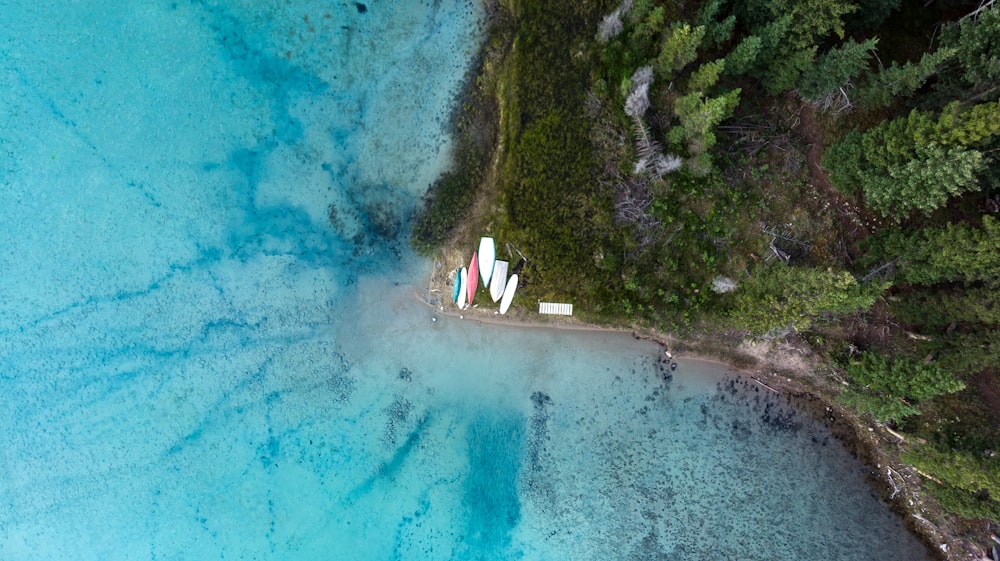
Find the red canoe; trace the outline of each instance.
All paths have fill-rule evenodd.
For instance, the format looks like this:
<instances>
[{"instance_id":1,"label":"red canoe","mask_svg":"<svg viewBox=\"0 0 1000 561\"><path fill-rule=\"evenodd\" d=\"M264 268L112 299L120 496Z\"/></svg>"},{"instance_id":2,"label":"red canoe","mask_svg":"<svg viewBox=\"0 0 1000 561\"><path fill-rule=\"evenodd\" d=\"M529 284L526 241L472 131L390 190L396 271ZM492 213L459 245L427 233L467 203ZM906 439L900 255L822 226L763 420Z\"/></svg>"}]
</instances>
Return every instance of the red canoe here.
<instances>
[{"instance_id":1,"label":"red canoe","mask_svg":"<svg viewBox=\"0 0 1000 561\"><path fill-rule=\"evenodd\" d=\"M468 271L468 299L467 297L468 306L472 306L473 299L477 288L479 271L478 266L478 253L474 252Z\"/></svg>"}]
</instances>

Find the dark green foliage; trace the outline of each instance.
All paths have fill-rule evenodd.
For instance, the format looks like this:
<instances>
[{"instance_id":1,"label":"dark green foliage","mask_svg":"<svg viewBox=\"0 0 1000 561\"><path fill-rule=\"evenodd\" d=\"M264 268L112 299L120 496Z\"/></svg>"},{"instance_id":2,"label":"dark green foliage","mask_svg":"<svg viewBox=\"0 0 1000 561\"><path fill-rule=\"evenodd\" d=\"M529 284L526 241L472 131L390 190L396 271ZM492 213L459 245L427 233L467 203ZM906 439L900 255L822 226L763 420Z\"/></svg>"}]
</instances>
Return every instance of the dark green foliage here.
<instances>
[{"instance_id":1,"label":"dark green foliage","mask_svg":"<svg viewBox=\"0 0 1000 561\"><path fill-rule=\"evenodd\" d=\"M991 286L1000 286L1000 222L988 215L982 217L982 227L966 224L949 224L943 228L922 230L908 235L899 233L892 236L885 242L885 253L900 257L900 273L904 281L911 284L930 285L945 282L981 282Z\"/></svg>"},{"instance_id":2,"label":"dark green foliage","mask_svg":"<svg viewBox=\"0 0 1000 561\"><path fill-rule=\"evenodd\" d=\"M887 169L888 176L867 176L863 185L868 206L884 216L899 220L917 211L927 215L946 204L951 197L979 189L977 174L985 170L981 152L956 147L946 151L939 146L931 145L918 150L915 158L901 165Z\"/></svg>"},{"instance_id":3,"label":"dark green foliage","mask_svg":"<svg viewBox=\"0 0 1000 561\"><path fill-rule=\"evenodd\" d=\"M902 98L906 98L914 94L932 75L936 73L940 65L956 54L954 49L943 48L931 53L925 53L917 63L910 62L900 65L896 63L872 75L868 79L857 91L855 97L857 104L864 108L873 109L885 107Z\"/></svg>"},{"instance_id":4,"label":"dark green foliage","mask_svg":"<svg viewBox=\"0 0 1000 561\"><path fill-rule=\"evenodd\" d=\"M970 325L979 330L984 326L1000 326L1000 290L989 286L970 286L933 289L926 289L910 293L894 302L892 308L897 317L907 323L931 328L935 332L942 332L950 324L954 322Z\"/></svg>"},{"instance_id":5,"label":"dark green foliage","mask_svg":"<svg viewBox=\"0 0 1000 561\"><path fill-rule=\"evenodd\" d=\"M902 0L856 0L858 7L856 11L844 17L845 27L848 33L855 35L866 34L876 30L891 14L899 8Z\"/></svg>"},{"instance_id":6,"label":"dark green foliage","mask_svg":"<svg viewBox=\"0 0 1000 561\"><path fill-rule=\"evenodd\" d=\"M777 265L757 267L749 278L742 281L737 291L733 292L730 317L733 325L757 335L761 335L773 330L790 327L800 330L808 328L815 319L822 314L841 314L869 308L885 287L877 284L859 285L853 276L846 272L837 272L806 267Z\"/></svg>"},{"instance_id":7,"label":"dark green foliage","mask_svg":"<svg viewBox=\"0 0 1000 561\"><path fill-rule=\"evenodd\" d=\"M948 89L960 99L974 99L988 95L988 99L995 99L1000 96L1000 17L1000 11L994 7L981 13L978 17L962 20L960 24L955 24L946 27L942 30L941 41L942 46L957 50L956 58L959 63L959 70L941 84L941 89Z\"/></svg>"},{"instance_id":8,"label":"dark green foliage","mask_svg":"<svg viewBox=\"0 0 1000 561\"><path fill-rule=\"evenodd\" d=\"M948 106L936 119L932 114L914 110L907 117L885 121L861 135L856 133L845 135L830 151L823 164L831 173L831 178L842 191L851 192L859 188L864 192L868 206L885 216L899 221L917 211L927 214L945 205L951 197L980 189L977 175L987 167L982 153L973 148L1000 134L1000 123L993 117L1000 109L1000 104L990 103L964 109L956 103Z\"/></svg>"},{"instance_id":9,"label":"dark green foliage","mask_svg":"<svg viewBox=\"0 0 1000 561\"><path fill-rule=\"evenodd\" d=\"M845 134L840 141L831 146L824 155L822 162L822 166L829 171L829 177L836 188L846 194L854 194L861 189L864 179L861 165L864 160L864 156L862 144L863 136L858 130L854 129Z\"/></svg>"},{"instance_id":10,"label":"dark green foliage","mask_svg":"<svg viewBox=\"0 0 1000 561\"><path fill-rule=\"evenodd\" d=\"M559 289L559 297L575 302L582 310L599 310L610 298L617 272L594 266L600 255L621 256L622 229L613 223L611 194L595 181L595 164L590 137L590 125L582 106L589 79L589 56L584 56L592 31L603 16L596 5L585 5L569 0L531 0L518 3L517 47L509 54L504 104L505 142L498 188L505 213L497 219L494 235L520 249L529 261L520 278L528 284L523 289L524 299L553 295L547 291ZM618 65L629 56L627 47L615 39L605 47L604 55L609 64ZM641 15L628 23L626 37L638 23L649 21L657 6L637 3Z\"/></svg>"},{"instance_id":11,"label":"dark green foliage","mask_svg":"<svg viewBox=\"0 0 1000 561\"><path fill-rule=\"evenodd\" d=\"M930 348L938 354L938 362L952 371L957 373L974 375L984 370L996 367L1000 362L1000 329L993 328L974 327L967 331L959 331L953 332L934 340Z\"/></svg>"},{"instance_id":12,"label":"dark green foliage","mask_svg":"<svg viewBox=\"0 0 1000 561\"><path fill-rule=\"evenodd\" d=\"M805 49L817 44L821 40L832 34L842 39L844 35L843 17L853 12L857 9L856 5L845 0L770 0L770 8L775 17L790 15L793 21L789 31L790 46L796 49Z\"/></svg>"},{"instance_id":13,"label":"dark green foliage","mask_svg":"<svg viewBox=\"0 0 1000 561\"><path fill-rule=\"evenodd\" d=\"M780 53L777 57L771 59L770 64L763 69L762 76L764 88L771 95L777 95L794 87L799 80L801 75L813 65L817 50L816 46Z\"/></svg>"},{"instance_id":14,"label":"dark green foliage","mask_svg":"<svg viewBox=\"0 0 1000 561\"><path fill-rule=\"evenodd\" d=\"M869 413L881 422L898 422L906 418L919 414L919 410L915 407L900 399L883 395L876 390L868 387L844 389L837 397L836 401L857 411Z\"/></svg>"},{"instance_id":15,"label":"dark green foliage","mask_svg":"<svg viewBox=\"0 0 1000 561\"><path fill-rule=\"evenodd\" d=\"M967 452L951 451L943 452L926 445L904 454L903 460L913 465L922 472L930 474L939 481L927 481L928 487L940 504L948 510L969 518L986 518L1000 521L1000 465L994 457L977 457Z\"/></svg>"},{"instance_id":16,"label":"dark green foliage","mask_svg":"<svg viewBox=\"0 0 1000 561\"><path fill-rule=\"evenodd\" d=\"M693 160L689 163L693 172L700 176L708 175L711 170L709 150L716 144L715 127L725 119L731 116L739 101L740 90L737 89L715 97L705 97L702 91L694 91L676 100L674 107L675 114L681 124L670 131L669 140L675 143L684 142ZM709 76L702 75L704 84L711 84L709 77L718 76L718 67L712 64L706 72Z\"/></svg>"},{"instance_id":17,"label":"dark green foliage","mask_svg":"<svg viewBox=\"0 0 1000 561\"><path fill-rule=\"evenodd\" d=\"M740 76L751 70L762 47L762 41L760 37L751 35L744 38L725 58L724 74L728 76Z\"/></svg>"},{"instance_id":18,"label":"dark green foliage","mask_svg":"<svg viewBox=\"0 0 1000 561\"><path fill-rule=\"evenodd\" d=\"M590 198L595 196L589 151L580 147L587 147L586 128L572 122L574 118L558 110L526 127L513 150L514 165L513 176L517 178L511 189L507 203L512 223L530 232L535 242L531 247L531 258L550 264L561 263L563 267L571 263L589 260L587 243L581 238L587 228L593 226L591 208L602 206ZM544 279L556 284L556 279Z\"/></svg>"},{"instance_id":19,"label":"dark green foliage","mask_svg":"<svg viewBox=\"0 0 1000 561\"><path fill-rule=\"evenodd\" d=\"M653 0L634 0L632 4L632 8L628 15L629 20L633 24L637 24L646 18L654 8Z\"/></svg>"},{"instance_id":20,"label":"dark green foliage","mask_svg":"<svg viewBox=\"0 0 1000 561\"><path fill-rule=\"evenodd\" d=\"M663 7L656 7L650 11L644 18L636 23L631 32L629 38L633 44L633 48L642 49L652 42L653 38L657 36L662 31L664 22L665 13Z\"/></svg>"},{"instance_id":21,"label":"dark green foliage","mask_svg":"<svg viewBox=\"0 0 1000 561\"><path fill-rule=\"evenodd\" d=\"M411 242L416 250L424 254L429 254L445 243L458 224L474 198L482 174L470 169L471 174L460 171L445 172L431 187L425 196L423 205L414 222L411 238Z\"/></svg>"},{"instance_id":22,"label":"dark green foliage","mask_svg":"<svg viewBox=\"0 0 1000 561\"><path fill-rule=\"evenodd\" d=\"M799 80L798 90L803 99L814 102L838 90L866 69L877 44L877 39L870 39L858 44L852 38L840 46L832 49L821 55L815 64L805 69Z\"/></svg>"},{"instance_id":23,"label":"dark green foliage","mask_svg":"<svg viewBox=\"0 0 1000 561\"><path fill-rule=\"evenodd\" d=\"M861 388L845 392L839 397L842 401L870 412L882 422L897 422L905 417L919 413L915 404L938 396L961 391L966 385L936 365L902 359L894 359L875 352L865 352L860 359L852 362L847 369L847 373L852 382Z\"/></svg>"},{"instance_id":24,"label":"dark green foliage","mask_svg":"<svg viewBox=\"0 0 1000 561\"><path fill-rule=\"evenodd\" d=\"M735 6L737 20L743 22L749 34L745 37L758 37L761 42L751 41L734 49L733 64L728 71L734 76L746 73L751 69L749 61L754 61L754 74L768 94L775 95L799 86L805 89L808 100L818 98L844 83L864 66L863 56L855 56L866 51L849 45L840 53L836 48L824 62L824 69L814 68L819 45L826 45L831 36L844 37L843 17L856 9L855 4L842 0L744 0ZM800 78L804 73L808 74L800 84Z\"/></svg>"},{"instance_id":25,"label":"dark green foliage","mask_svg":"<svg viewBox=\"0 0 1000 561\"><path fill-rule=\"evenodd\" d=\"M654 67L659 75L664 79L668 79L697 58L697 52L706 31L703 26L692 27L686 23L675 23L671 27L663 42Z\"/></svg>"},{"instance_id":26,"label":"dark green foliage","mask_svg":"<svg viewBox=\"0 0 1000 561\"><path fill-rule=\"evenodd\" d=\"M724 43L731 37L735 28L736 20L736 15L730 15L719 21L716 20L726 0L708 0L699 11L696 25L705 27L706 31L703 41L707 48L715 47Z\"/></svg>"}]
</instances>

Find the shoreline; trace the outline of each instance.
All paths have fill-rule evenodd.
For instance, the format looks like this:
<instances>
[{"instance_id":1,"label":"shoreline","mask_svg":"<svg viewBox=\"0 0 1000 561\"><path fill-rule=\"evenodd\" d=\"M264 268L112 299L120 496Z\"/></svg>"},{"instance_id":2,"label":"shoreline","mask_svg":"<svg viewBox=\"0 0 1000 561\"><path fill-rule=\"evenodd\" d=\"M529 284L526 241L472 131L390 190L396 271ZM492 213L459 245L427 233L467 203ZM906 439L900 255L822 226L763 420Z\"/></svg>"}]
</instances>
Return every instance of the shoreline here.
<instances>
[{"instance_id":1,"label":"shoreline","mask_svg":"<svg viewBox=\"0 0 1000 561\"><path fill-rule=\"evenodd\" d=\"M703 341L681 338L651 329L631 326L600 326L569 316L541 316L520 306L511 308L503 317L492 309L472 307L460 311L444 294L451 294L450 272L461 266L455 259L457 252L452 246L451 252L440 252L431 261L431 272L424 292L414 286L413 297L440 315L476 323L516 328L553 329L627 335L656 344L676 358L681 358L713 363L728 370L732 379L753 382L785 399L790 406L827 427L831 433L867 470L866 479L870 487L899 519L906 529L925 545L931 557L945 561L981 559L974 544L961 536L938 512L923 499L919 476L913 468L897 462L886 448L904 443L900 435L883 426L871 423L832 400L830 380L822 380L824 367L816 363L801 349L788 344L779 347L774 341L748 345L745 340L735 348L727 347L714 340L714 348L707 348ZM452 254L452 259L447 261L446 253Z\"/></svg>"},{"instance_id":2,"label":"shoreline","mask_svg":"<svg viewBox=\"0 0 1000 561\"><path fill-rule=\"evenodd\" d=\"M541 316L515 299L514 307L504 316L494 313L494 307L459 309L450 300L453 285L449 276L454 270L465 265L480 235L495 235L497 185L502 166L506 138L504 92L503 81L509 78L501 70L508 54L505 50L481 70L489 79L491 93L498 101L498 136L478 192L447 240L427 256L431 266L425 290L414 285L413 296L441 315L483 324L525 328L542 328L626 334L652 342L680 357L712 362L732 371L732 376L751 380L769 391L784 395L793 407L827 426L830 431L867 470L868 483L907 529L925 545L931 558L953 561L980 561L984 555L961 522L943 512L923 487L921 473L899 461L907 442L903 436L848 409L834 401L843 381L843 375L830 366L820 362L806 343L794 340L747 341L736 332L697 333L679 337L673 334L630 324L600 325L581 320L576 316Z\"/></svg>"}]
</instances>

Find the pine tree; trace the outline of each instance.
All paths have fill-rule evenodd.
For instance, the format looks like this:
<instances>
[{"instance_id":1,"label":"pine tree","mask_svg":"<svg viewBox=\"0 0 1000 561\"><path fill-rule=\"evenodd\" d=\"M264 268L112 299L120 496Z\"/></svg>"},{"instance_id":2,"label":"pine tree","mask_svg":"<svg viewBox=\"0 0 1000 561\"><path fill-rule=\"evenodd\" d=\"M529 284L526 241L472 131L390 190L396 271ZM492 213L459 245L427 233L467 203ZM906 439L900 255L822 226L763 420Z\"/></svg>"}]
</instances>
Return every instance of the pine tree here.
<instances>
[{"instance_id":1,"label":"pine tree","mask_svg":"<svg viewBox=\"0 0 1000 561\"><path fill-rule=\"evenodd\" d=\"M944 228L926 229L908 236L900 234L895 236L886 243L887 250L899 256L901 265L900 269L903 279L910 284L930 285L938 283L960 281L968 283L981 282L1000 288L1000 221L986 214L982 220L982 228L966 224L949 224Z\"/></svg>"},{"instance_id":2,"label":"pine tree","mask_svg":"<svg viewBox=\"0 0 1000 561\"><path fill-rule=\"evenodd\" d=\"M863 147L863 136L858 130L854 129L845 134L839 141L828 148L822 159L822 165L829 173L830 180L838 190L846 194L853 195L862 188L865 162Z\"/></svg>"},{"instance_id":3,"label":"pine tree","mask_svg":"<svg viewBox=\"0 0 1000 561\"><path fill-rule=\"evenodd\" d=\"M656 61L655 68L663 79L668 79L697 58L697 52L705 33L705 28L701 26L692 28L688 23L675 23L671 27L662 45Z\"/></svg>"},{"instance_id":4,"label":"pine tree","mask_svg":"<svg viewBox=\"0 0 1000 561\"><path fill-rule=\"evenodd\" d=\"M764 88L771 95L776 95L793 88L804 71L810 68L814 63L817 47L814 46L788 52L775 58L765 68L762 75Z\"/></svg>"},{"instance_id":5,"label":"pine tree","mask_svg":"<svg viewBox=\"0 0 1000 561\"><path fill-rule=\"evenodd\" d=\"M987 518L1000 521L1000 464L996 459L978 457L968 452L962 452L954 450L938 451L928 445L923 445L904 454L902 460L911 464L924 473L929 474L937 480L927 482L928 487L940 504L948 510L968 518Z\"/></svg>"},{"instance_id":6,"label":"pine tree","mask_svg":"<svg viewBox=\"0 0 1000 561\"><path fill-rule=\"evenodd\" d=\"M885 175L864 176L863 185L867 205L884 216L898 221L917 211L927 215L944 206L950 198L980 189L976 175L986 168L981 152L959 148L945 149L933 144L918 151L916 158L901 165L888 168Z\"/></svg>"},{"instance_id":7,"label":"pine tree","mask_svg":"<svg viewBox=\"0 0 1000 561\"><path fill-rule=\"evenodd\" d=\"M843 40L844 32L843 16L854 12L857 8L856 4L843 0L770 0L769 7L775 18L787 15L791 17L792 23L789 33L789 46L796 50L806 49L816 45L819 41L832 34Z\"/></svg>"},{"instance_id":8,"label":"pine tree","mask_svg":"<svg viewBox=\"0 0 1000 561\"><path fill-rule=\"evenodd\" d=\"M649 12L648 15L637 23L630 34L630 38L633 43L633 48L641 51L645 49L654 36L660 33L663 27L665 14L663 7L656 7Z\"/></svg>"},{"instance_id":9,"label":"pine tree","mask_svg":"<svg viewBox=\"0 0 1000 561\"><path fill-rule=\"evenodd\" d=\"M858 89L855 95L858 106L870 109L875 109L887 106L899 99L911 96L926 82L928 78L936 73L941 64L955 55L956 49L942 48L932 53L925 53L917 63L908 62L902 65L894 63L888 68L882 70L870 76L862 87Z\"/></svg>"},{"instance_id":10,"label":"pine tree","mask_svg":"<svg viewBox=\"0 0 1000 561\"><path fill-rule=\"evenodd\" d=\"M853 361L847 368L848 377L858 386L839 396L841 401L872 413L881 422L897 422L905 417L920 413L915 404L938 396L961 391L965 386L962 382L936 365L902 359L894 359L875 352L865 352L859 360Z\"/></svg>"},{"instance_id":11,"label":"pine tree","mask_svg":"<svg viewBox=\"0 0 1000 561\"><path fill-rule=\"evenodd\" d=\"M716 17L727 0L710 0L701 6L697 18L697 25L705 27L706 31L703 42L706 48L712 48L722 44L729 40L734 30L736 22L736 15L730 15L721 21L716 21Z\"/></svg>"},{"instance_id":12,"label":"pine tree","mask_svg":"<svg viewBox=\"0 0 1000 561\"><path fill-rule=\"evenodd\" d=\"M788 327L805 330L820 314L841 314L869 308L886 287L879 284L859 285L854 277L847 272L778 265L769 267L760 267L734 291L730 318L734 325L758 335L777 329Z\"/></svg>"},{"instance_id":13,"label":"pine tree","mask_svg":"<svg viewBox=\"0 0 1000 561\"><path fill-rule=\"evenodd\" d=\"M1000 290L987 286L960 287L924 289L910 293L907 297L894 300L892 304L892 310L895 316L905 323L918 325L929 331L943 332L944 327L954 322L972 326L978 330L981 326L1000 327Z\"/></svg>"},{"instance_id":14,"label":"pine tree","mask_svg":"<svg viewBox=\"0 0 1000 561\"><path fill-rule=\"evenodd\" d=\"M917 211L927 214L945 205L949 198L980 189L977 175L986 169L986 159L975 147L983 145L1000 134L1000 121L994 117L1000 112L1000 103L985 103L965 110L958 102L950 105L936 118L930 113L913 110L908 116L883 122L861 135L856 133L848 134L828 151L823 163L831 172L831 178L840 189L848 191L859 188L864 192L868 205L886 217L898 221Z\"/></svg>"},{"instance_id":15,"label":"pine tree","mask_svg":"<svg viewBox=\"0 0 1000 561\"><path fill-rule=\"evenodd\" d=\"M725 65L725 59L719 59L712 62L703 64L690 75L687 87L689 92L693 92L697 91L704 92L716 84Z\"/></svg>"},{"instance_id":16,"label":"pine tree","mask_svg":"<svg viewBox=\"0 0 1000 561\"><path fill-rule=\"evenodd\" d=\"M995 5L993 9L983 11L978 17L962 20L960 24L945 28L942 33L942 45L957 49L956 57L961 67L963 81L972 88L966 92L966 99L991 89L995 91L1000 79L1000 12Z\"/></svg>"},{"instance_id":17,"label":"pine tree","mask_svg":"<svg viewBox=\"0 0 1000 561\"><path fill-rule=\"evenodd\" d=\"M743 75L752 69L759 53L762 47L762 41L760 37L751 35L744 38L726 57L723 71L725 75L733 77Z\"/></svg>"},{"instance_id":18,"label":"pine tree","mask_svg":"<svg viewBox=\"0 0 1000 561\"><path fill-rule=\"evenodd\" d=\"M674 112L681 125L673 128L668 134L668 140L676 144L685 143L691 158L689 165L695 175L704 176L712 169L709 151L716 143L714 129L721 122L731 116L739 102L740 89L736 89L715 97L706 97L702 91L695 91L676 99L674 106Z\"/></svg>"},{"instance_id":19,"label":"pine tree","mask_svg":"<svg viewBox=\"0 0 1000 561\"><path fill-rule=\"evenodd\" d=\"M877 44L877 39L870 39L858 44L852 38L840 46L832 49L820 56L816 63L804 71L799 80L798 90L803 99L811 102L815 102L840 89L850 80L861 73L868 65Z\"/></svg>"}]
</instances>

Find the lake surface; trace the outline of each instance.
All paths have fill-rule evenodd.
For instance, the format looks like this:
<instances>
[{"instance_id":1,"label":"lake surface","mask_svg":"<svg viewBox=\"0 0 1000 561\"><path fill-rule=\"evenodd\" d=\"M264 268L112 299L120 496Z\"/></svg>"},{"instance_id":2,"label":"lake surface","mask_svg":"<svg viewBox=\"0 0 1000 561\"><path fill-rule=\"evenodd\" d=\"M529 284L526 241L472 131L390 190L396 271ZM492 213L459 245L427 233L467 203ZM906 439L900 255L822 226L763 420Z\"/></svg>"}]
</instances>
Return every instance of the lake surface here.
<instances>
[{"instance_id":1,"label":"lake surface","mask_svg":"<svg viewBox=\"0 0 1000 561\"><path fill-rule=\"evenodd\" d=\"M430 271L406 246L406 217L448 160L448 111L482 34L482 9L476 1L287 2L230 0L93 2L4 2L0 4L0 422L0 558L7 560L245 559L418 560L742 559L913 560L927 554L864 484L864 469L823 429L761 389L734 382L715 364L684 359L672 373L655 346L621 335L488 326L441 316L412 297Z\"/></svg>"}]
</instances>

